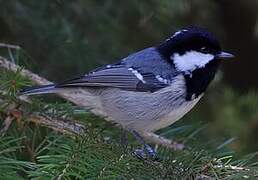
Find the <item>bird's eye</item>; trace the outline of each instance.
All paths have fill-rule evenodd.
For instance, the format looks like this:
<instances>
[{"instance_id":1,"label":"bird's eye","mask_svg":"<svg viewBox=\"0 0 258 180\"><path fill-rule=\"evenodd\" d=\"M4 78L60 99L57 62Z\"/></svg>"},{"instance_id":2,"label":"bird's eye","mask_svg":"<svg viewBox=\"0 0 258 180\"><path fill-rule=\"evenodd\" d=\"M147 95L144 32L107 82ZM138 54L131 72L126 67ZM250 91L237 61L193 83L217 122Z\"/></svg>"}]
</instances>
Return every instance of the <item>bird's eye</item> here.
<instances>
[{"instance_id":1,"label":"bird's eye","mask_svg":"<svg viewBox=\"0 0 258 180\"><path fill-rule=\"evenodd\" d=\"M200 51L203 53L209 53L209 47L208 49L205 45L204 47L201 47Z\"/></svg>"}]
</instances>

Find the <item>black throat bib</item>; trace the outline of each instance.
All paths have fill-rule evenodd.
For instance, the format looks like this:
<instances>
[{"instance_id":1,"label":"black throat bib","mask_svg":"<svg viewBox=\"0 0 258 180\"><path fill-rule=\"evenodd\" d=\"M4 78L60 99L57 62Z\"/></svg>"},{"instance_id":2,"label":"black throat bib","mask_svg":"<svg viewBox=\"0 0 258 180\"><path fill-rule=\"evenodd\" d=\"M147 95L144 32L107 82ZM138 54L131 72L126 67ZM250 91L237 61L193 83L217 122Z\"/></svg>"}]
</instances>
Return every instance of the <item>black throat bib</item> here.
<instances>
[{"instance_id":1,"label":"black throat bib","mask_svg":"<svg viewBox=\"0 0 258 180\"><path fill-rule=\"evenodd\" d=\"M192 99L196 98L203 93L204 93L210 83L214 78L219 66L220 62L220 60L215 60L217 59L210 61L205 67L196 69L190 74L186 74L184 75L186 82L187 91L186 100L189 101L194 100Z\"/></svg>"}]
</instances>

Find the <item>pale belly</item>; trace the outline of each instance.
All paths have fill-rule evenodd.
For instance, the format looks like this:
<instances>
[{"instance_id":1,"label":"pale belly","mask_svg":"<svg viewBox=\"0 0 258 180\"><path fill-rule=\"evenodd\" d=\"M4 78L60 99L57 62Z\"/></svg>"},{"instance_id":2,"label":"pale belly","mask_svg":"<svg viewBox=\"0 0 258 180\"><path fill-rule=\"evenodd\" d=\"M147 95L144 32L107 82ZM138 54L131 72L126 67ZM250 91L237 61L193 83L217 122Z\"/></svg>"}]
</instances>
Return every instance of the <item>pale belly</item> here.
<instances>
[{"instance_id":1,"label":"pale belly","mask_svg":"<svg viewBox=\"0 0 258 180\"><path fill-rule=\"evenodd\" d=\"M195 106L202 96L202 95L196 98L191 101L185 101L185 85L182 76L178 76L178 79L170 86L154 93L142 92L122 91L124 90L109 88L111 89L104 89L97 92L96 90L92 91L90 89L86 91L82 90L75 93L75 90L69 93L73 93L76 100L80 100L82 106L83 106L90 110L95 114L99 115L107 119L115 122L130 130L133 129L139 131L146 131L148 132L157 130L168 126L172 124L181 118Z\"/></svg>"},{"instance_id":2,"label":"pale belly","mask_svg":"<svg viewBox=\"0 0 258 180\"><path fill-rule=\"evenodd\" d=\"M142 92L136 93L134 92L122 91L118 89L114 89L106 90L101 96L101 102L103 110L109 119L116 122L120 124L127 129L133 129L139 131L155 131L162 128L166 127L172 124L181 118L195 106L202 96L197 97L191 101L186 101L185 98L186 94L185 89L185 84L179 82L185 82L183 81L176 81L180 83L175 83L171 86L154 93Z\"/></svg>"},{"instance_id":3,"label":"pale belly","mask_svg":"<svg viewBox=\"0 0 258 180\"><path fill-rule=\"evenodd\" d=\"M149 123L143 124L142 128L140 128L145 130L143 131L153 132L160 129L167 127L172 124L179 120L180 119L192 109L198 102L201 98L201 96L191 101L187 102L183 104L178 108L171 111L171 112L164 116L156 120L155 123L153 120L151 124Z\"/></svg>"}]
</instances>

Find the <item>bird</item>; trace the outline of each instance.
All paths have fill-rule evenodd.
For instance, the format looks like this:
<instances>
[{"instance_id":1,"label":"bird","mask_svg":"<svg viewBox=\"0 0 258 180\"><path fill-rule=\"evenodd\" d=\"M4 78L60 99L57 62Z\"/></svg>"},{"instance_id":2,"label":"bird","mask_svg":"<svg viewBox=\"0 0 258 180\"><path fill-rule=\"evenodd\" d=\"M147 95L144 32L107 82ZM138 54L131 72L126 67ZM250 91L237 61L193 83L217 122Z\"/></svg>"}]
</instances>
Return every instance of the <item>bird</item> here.
<instances>
[{"instance_id":1,"label":"bird","mask_svg":"<svg viewBox=\"0 0 258 180\"><path fill-rule=\"evenodd\" d=\"M86 109L90 109L93 113L119 124L127 130L133 133L138 140L143 143L144 146L142 150L137 151L137 155L142 156L146 154L151 157L156 156L156 152L147 144L143 140L141 134L145 132L154 132L170 125L176 122L192 109L203 96L208 86L214 78L222 61L235 57L230 53L222 51L221 47L214 34L201 27L191 26L177 31L167 39L156 45L131 54L119 60L118 62L102 66L91 71L82 76L59 83L42 86L36 86L25 88L20 91L20 95L30 95L65 92L76 95L77 90L84 89L84 95L79 97L84 103Z\"/></svg>"}]
</instances>

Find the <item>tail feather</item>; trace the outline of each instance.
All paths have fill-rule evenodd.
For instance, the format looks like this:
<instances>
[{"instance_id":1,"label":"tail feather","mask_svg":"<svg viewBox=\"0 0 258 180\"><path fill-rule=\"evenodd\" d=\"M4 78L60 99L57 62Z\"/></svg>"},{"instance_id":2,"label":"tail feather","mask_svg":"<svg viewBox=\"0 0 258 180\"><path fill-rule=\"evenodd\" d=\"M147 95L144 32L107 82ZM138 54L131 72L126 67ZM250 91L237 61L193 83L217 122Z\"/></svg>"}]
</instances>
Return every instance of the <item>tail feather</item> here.
<instances>
[{"instance_id":1,"label":"tail feather","mask_svg":"<svg viewBox=\"0 0 258 180\"><path fill-rule=\"evenodd\" d=\"M31 95L40 94L53 93L54 89L55 91L55 85L53 84L49 84L51 85L38 86L34 86L22 89L19 93L21 95Z\"/></svg>"}]
</instances>

